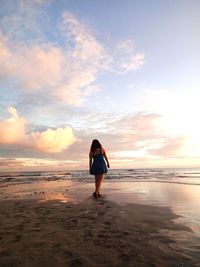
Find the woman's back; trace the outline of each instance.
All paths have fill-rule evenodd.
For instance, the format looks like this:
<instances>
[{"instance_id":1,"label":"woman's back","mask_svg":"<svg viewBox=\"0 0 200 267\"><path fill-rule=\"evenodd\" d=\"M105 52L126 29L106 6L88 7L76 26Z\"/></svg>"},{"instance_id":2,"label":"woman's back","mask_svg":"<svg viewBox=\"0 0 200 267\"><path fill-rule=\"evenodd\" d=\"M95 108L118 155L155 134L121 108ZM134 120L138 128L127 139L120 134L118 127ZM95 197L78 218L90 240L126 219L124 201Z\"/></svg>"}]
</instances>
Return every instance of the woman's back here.
<instances>
[{"instance_id":1,"label":"woman's back","mask_svg":"<svg viewBox=\"0 0 200 267\"><path fill-rule=\"evenodd\" d=\"M93 174L98 173L106 173L107 171L107 169L104 158L104 152L103 148L98 148L94 150L95 151L90 153L92 153L93 161L92 168L92 172Z\"/></svg>"},{"instance_id":2,"label":"woman's back","mask_svg":"<svg viewBox=\"0 0 200 267\"><path fill-rule=\"evenodd\" d=\"M103 155L104 151L102 147L101 148L97 148L92 152L91 152L93 157L96 155Z\"/></svg>"}]
</instances>

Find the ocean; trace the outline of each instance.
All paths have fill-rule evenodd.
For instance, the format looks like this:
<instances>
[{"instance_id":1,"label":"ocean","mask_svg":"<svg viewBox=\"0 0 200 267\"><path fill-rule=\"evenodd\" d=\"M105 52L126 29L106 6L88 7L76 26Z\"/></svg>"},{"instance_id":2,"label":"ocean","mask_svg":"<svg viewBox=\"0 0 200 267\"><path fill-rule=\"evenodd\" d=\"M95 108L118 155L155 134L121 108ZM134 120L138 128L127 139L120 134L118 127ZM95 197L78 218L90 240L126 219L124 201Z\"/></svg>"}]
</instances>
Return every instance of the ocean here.
<instances>
[{"instance_id":1,"label":"ocean","mask_svg":"<svg viewBox=\"0 0 200 267\"><path fill-rule=\"evenodd\" d=\"M142 182L161 182L170 183L183 184L200 185L200 168L161 168L151 169L111 169L105 176L105 180L113 181L113 182L117 181ZM75 170L71 171L54 171L14 172L0 172L0 186L5 186L21 184L27 184L39 182L58 181L65 181L65 180L81 182L90 182L94 180L94 176L89 174L88 170Z\"/></svg>"}]
</instances>

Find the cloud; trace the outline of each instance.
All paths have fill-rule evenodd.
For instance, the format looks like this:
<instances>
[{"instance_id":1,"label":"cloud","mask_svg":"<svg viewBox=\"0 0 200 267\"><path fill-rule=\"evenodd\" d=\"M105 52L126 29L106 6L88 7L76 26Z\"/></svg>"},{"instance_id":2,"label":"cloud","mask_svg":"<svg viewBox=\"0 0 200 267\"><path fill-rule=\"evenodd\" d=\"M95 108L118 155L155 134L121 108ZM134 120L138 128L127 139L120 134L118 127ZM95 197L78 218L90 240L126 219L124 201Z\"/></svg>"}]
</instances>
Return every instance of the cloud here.
<instances>
[{"instance_id":1,"label":"cloud","mask_svg":"<svg viewBox=\"0 0 200 267\"><path fill-rule=\"evenodd\" d=\"M166 137L163 132L160 132L157 127L160 116L157 114L151 114L137 113L139 114L130 115L126 116L122 115L116 119L111 119L109 114L105 115L102 119L102 115L98 114L94 114L93 121L89 120L90 124L91 125L87 124L87 119L86 124L87 133L85 130L77 131L76 134L82 141L78 146L74 145L69 149L67 153L70 153L70 156L76 158L83 157L86 152L84 151L88 151L92 140L96 138L100 140L104 147L108 149L109 153L115 153L121 151L134 151L138 156L138 151L145 150L151 145L162 141ZM93 125L97 126L97 122L101 127L94 128Z\"/></svg>"},{"instance_id":2,"label":"cloud","mask_svg":"<svg viewBox=\"0 0 200 267\"><path fill-rule=\"evenodd\" d=\"M107 126L109 130L120 134L124 134L134 136L140 136L140 140L143 137L147 136L156 135L158 132L157 126L160 118L160 115L155 113L145 113L139 112L139 113L122 116L120 119L116 119L116 120L112 122Z\"/></svg>"},{"instance_id":3,"label":"cloud","mask_svg":"<svg viewBox=\"0 0 200 267\"><path fill-rule=\"evenodd\" d=\"M64 12L62 15L62 19L60 22L59 27L66 41L70 41L72 45L71 46L66 56L66 61L70 68L68 71L68 75L58 87L58 90L55 91L55 95L64 100L69 104L73 105L77 105L82 104L86 97L96 92L94 84L98 74L105 68L107 60L107 55L103 46L93 35L90 29L84 24L79 21L72 13L68 12Z\"/></svg>"},{"instance_id":4,"label":"cloud","mask_svg":"<svg viewBox=\"0 0 200 267\"><path fill-rule=\"evenodd\" d=\"M62 65L64 64L63 59L63 55L59 49L50 45L22 45L18 47L18 51L14 51L11 46L5 38L1 38L0 41L1 52L0 63L0 75L8 80L12 78L14 80L11 82L16 84L16 86L21 87L25 90L35 90L44 89L44 87L53 87L57 85L61 79L61 73Z\"/></svg>"},{"instance_id":5,"label":"cloud","mask_svg":"<svg viewBox=\"0 0 200 267\"><path fill-rule=\"evenodd\" d=\"M121 73L125 73L128 71L135 71L141 69L142 67L146 62L144 53L139 53L135 52L135 43L131 40L124 40L118 43L114 52L113 63L113 71L115 71Z\"/></svg>"},{"instance_id":6,"label":"cloud","mask_svg":"<svg viewBox=\"0 0 200 267\"><path fill-rule=\"evenodd\" d=\"M2 80L18 90L23 90L30 93L37 91L44 98L47 91L53 98L57 97L62 101L69 105L80 105L90 95L97 92L93 83L94 83L100 70L106 61L106 53L103 47L92 34L87 26L77 20L75 16L68 12L64 12L59 24L59 28L66 42L66 46L61 46L55 43L34 41L30 42L15 40L15 44L13 47L13 41L12 36L1 33L0 38L0 76ZM6 17L7 23L13 25L17 20L12 17ZM67 47L70 42L73 47Z\"/></svg>"},{"instance_id":7,"label":"cloud","mask_svg":"<svg viewBox=\"0 0 200 267\"><path fill-rule=\"evenodd\" d=\"M180 156L180 157L184 156L190 158L200 155L200 124L198 123L200 111L199 101L200 93L198 88L191 87L190 89L174 90L161 89L154 87L150 89L146 89L141 96L141 100L146 111L157 113L159 112L162 118L159 122L160 131L164 132L167 137L161 145L157 150L150 152L154 153L158 153L163 156L175 154Z\"/></svg>"},{"instance_id":8,"label":"cloud","mask_svg":"<svg viewBox=\"0 0 200 267\"><path fill-rule=\"evenodd\" d=\"M19 145L19 149L24 149L34 150L47 153L57 153L67 149L74 143L79 140L74 136L73 130L69 126L60 128L52 129L48 129L44 131L31 132L27 133L27 124L23 117L18 116L17 110L11 106L8 110L12 116L10 118L0 121L0 137L1 135L0 144L3 145Z\"/></svg>"},{"instance_id":9,"label":"cloud","mask_svg":"<svg viewBox=\"0 0 200 267\"><path fill-rule=\"evenodd\" d=\"M170 166L176 163L181 166L181 160L187 158L187 153L182 153L185 148L185 140L183 136L177 136L169 135L159 127L159 122L162 118L160 115L152 113L140 113L132 115L122 116L119 119L107 120L106 115L102 120L102 117L97 115L96 120L107 129L104 131L99 128L95 129L91 126L86 127L87 130L76 130L74 133L70 127L62 127L55 129L42 129L38 131L26 133L26 142L19 144L16 141L10 145L11 150L7 147L2 146L1 155L9 155L8 151L12 151L12 157L20 158L35 158L35 163L26 159L28 166L34 168L37 166L43 168L39 160L45 159L45 161L50 160L48 164L44 163L44 168L51 166L55 168L64 166L64 161L69 161L65 164L74 168L79 168L83 169L88 167L88 154L92 139L98 138L106 150L113 168L121 166L125 167L132 166L142 167L149 166ZM16 114L15 109L12 114ZM55 162L57 162L57 167L55 167Z\"/></svg>"},{"instance_id":10,"label":"cloud","mask_svg":"<svg viewBox=\"0 0 200 267\"><path fill-rule=\"evenodd\" d=\"M7 119L0 121L0 144L5 144L20 143L20 141L25 139L26 136L25 131L25 123L26 123L24 119L18 116L16 109L12 107L10 107L9 106L8 111L11 115L12 116Z\"/></svg>"},{"instance_id":11,"label":"cloud","mask_svg":"<svg viewBox=\"0 0 200 267\"><path fill-rule=\"evenodd\" d=\"M2 31L7 37L11 38L13 42L20 41L20 42L25 41L32 41L34 38L43 39L43 31L41 25L44 20L48 20L46 13L46 9L41 7L44 3L48 4L51 1L33 0L29 1L25 0L12 0L8 1L2 0L1 3L2 17L1 15L0 23Z\"/></svg>"},{"instance_id":12,"label":"cloud","mask_svg":"<svg viewBox=\"0 0 200 267\"><path fill-rule=\"evenodd\" d=\"M34 148L35 149L40 151L53 153L60 152L66 149L75 142L78 140L75 138L71 128L70 127L66 127L64 128L57 128L56 130L50 129L47 130L42 132L32 132L29 136L30 143L32 143Z\"/></svg>"},{"instance_id":13,"label":"cloud","mask_svg":"<svg viewBox=\"0 0 200 267\"><path fill-rule=\"evenodd\" d=\"M93 83L96 79L97 74L103 64L102 61L105 56L104 49L90 33L88 29L77 20L72 14L65 12L60 23L60 28L65 38L69 41L73 43L73 48L65 52L66 47L61 47L47 42L39 43L16 42L14 47L12 44L12 39L9 39L6 35L0 34L0 73L1 79L8 83L12 79L12 86L31 92L37 90L43 98L47 91L53 98L56 97L70 105L79 105L90 95L95 92Z\"/></svg>"},{"instance_id":14,"label":"cloud","mask_svg":"<svg viewBox=\"0 0 200 267\"><path fill-rule=\"evenodd\" d=\"M93 90L88 91L88 88L94 88L90 86L95 80L95 75L89 70L84 70L82 71L80 70L70 76L68 80L67 80L61 84L59 86L55 92L52 94L54 95L69 105L76 106L81 104L85 101L86 97L87 96L93 93Z\"/></svg>"},{"instance_id":15,"label":"cloud","mask_svg":"<svg viewBox=\"0 0 200 267\"><path fill-rule=\"evenodd\" d=\"M138 160L143 159L150 160L156 157L157 159L182 157L181 152L184 149L185 139L182 135L168 135L160 126L160 121L162 121L162 116L155 113L137 113L137 114L122 116L120 118L110 121L105 118L102 121L97 115L96 119L102 126L102 132L100 128L94 129L87 128L87 133L82 132L78 134L83 142L79 144L79 149L82 151L89 149L91 140L96 138L100 140L105 148L107 148L109 153L113 159L127 159ZM84 146L88 143L88 148ZM74 147L72 151L77 151ZM78 157L78 151L76 156L74 157Z\"/></svg>"},{"instance_id":16,"label":"cloud","mask_svg":"<svg viewBox=\"0 0 200 267\"><path fill-rule=\"evenodd\" d=\"M185 138L178 136L180 137L174 138L167 137L162 141L164 142L159 143L159 146L161 147L155 148L150 148L149 147L148 152L153 155L157 155L163 157L181 157L184 155L181 155L182 148L184 147L185 139Z\"/></svg>"},{"instance_id":17,"label":"cloud","mask_svg":"<svg viewBox=\"0 0 200 267\"><path fill-rule=\"evenodd\" d=\"M19 159L20 160L13 158L9 159L5 158L0 158L0 169L2 168L3 170L7 169L9 171L11 169L15 168L19 168L23 167L25 163L24 161Z\"/></svg>"},{"instance_id":18,"label":"cloud","mask_svg":"<svg viewBox=\"0 0 200 267\"><path fill-rule=\"evenodd\" d=\"M44 6L39 4L46 1L35 1L28 5L26 1L19 1L19 6L15 3L17 12L3 17L0 22L3 30L0 34L0 78L8 87L25 94L40 94L41 99L45 99L47 95L53 100L56 99L72 106L82 105L89 96L98 92L95 88L98 86L96 82L99 75L106 71L110 71L119 73L140 69L145 62L143 53L135 53L135 44L131 41L122 41L113 48L111 52L104 44L98 41L90 27L70 12L64 11L59 19L59 23L56 27L52 28L52 34L57 35L57 41L52 42L45 38L45 24L51 18L46 18L44 23L43 18L48 15L44 12ZM40 19L42 22L41 26L39 23Z\"/></svg>"},{"instance_id":19,"label":"cloud","mask_svg":"<svg viewBox=\"0 0 200 267\"><path fill-rule=\"evenodd\" d=\"M104 65L106 57L106 53L103 46L100 42L98 42L94 35L92 33L91 29L86 25L78 20L72 13L64 11L62 15L62 19L59 25L62 32L66 40L70 40L73 41L70 53L71 52L73 59L82 65L84 63L85 67L90 69L96 67L102 68L102 64ZM89 66L86 64L90 63L90 65Z\"/></svg>"},{"instance_id":20,"label":"cloud","mask_svg":"<svg viewBox=\"0 0 200 267\"><path fill-rule=\"evenodd\" d=\"M23 157L19 158L0 158L0 170L7 171L13 170L20 171L32 171L33 169L36 171L42 171L57 170L65 170L66 172L66 166L70 165L76 167L79 162L80 161L64 160L56 160L42 159L32 158Z\"/></svg>"}]
</instances>

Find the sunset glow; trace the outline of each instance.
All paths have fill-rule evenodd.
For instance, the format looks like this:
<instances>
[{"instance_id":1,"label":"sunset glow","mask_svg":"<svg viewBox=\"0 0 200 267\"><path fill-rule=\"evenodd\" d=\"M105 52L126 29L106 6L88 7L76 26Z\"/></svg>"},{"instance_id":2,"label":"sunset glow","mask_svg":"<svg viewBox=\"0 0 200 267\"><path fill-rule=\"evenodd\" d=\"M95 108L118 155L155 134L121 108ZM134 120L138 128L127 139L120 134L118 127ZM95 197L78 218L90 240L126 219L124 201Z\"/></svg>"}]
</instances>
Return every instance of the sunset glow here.
<instances>
[{"instance_id":1,"label":"sunset glow","mask_svg":"<svg viewBox=\"0 0 200 267\"><path fill-rule=\"evenodd\" d=\"M91 1L17 0L2 1L0 5L0 171L17 170L47 170L88 169L88 152L92 140L97 137L106 149L112 168L200 167L200 125L199 121L200 107L199 103L200 95L200 37L199 33L200 19L200 2L196 1L155 2L141 1Z\"/></svg>"}]
</instances>

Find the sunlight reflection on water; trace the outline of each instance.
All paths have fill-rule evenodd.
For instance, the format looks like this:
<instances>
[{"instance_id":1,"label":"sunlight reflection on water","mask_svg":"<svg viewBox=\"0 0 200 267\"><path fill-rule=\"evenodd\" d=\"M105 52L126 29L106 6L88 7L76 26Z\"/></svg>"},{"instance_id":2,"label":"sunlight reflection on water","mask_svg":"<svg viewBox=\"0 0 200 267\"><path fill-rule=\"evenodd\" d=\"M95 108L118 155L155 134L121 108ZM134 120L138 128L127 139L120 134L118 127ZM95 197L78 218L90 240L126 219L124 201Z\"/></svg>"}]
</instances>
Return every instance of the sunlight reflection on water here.
<instances>
[{"instance_id":1,"label":"sunlight reflection on water","mask_svg":"<svg viewBox=\"0 0 200 267\"><path fill-rule=\"evenodd\" d=\"M152 182L132 183L131 182L127 183L120 182L116 184L108 183L105 185L106 189L106 193L108 194L108 199L113 200L119 203L133 203L153 205L162 206L167 206L171 208L175 213L183 217L176 219L180 222L183 222L187 225L194 231L200 235L200 187L193 185L174 184L164 183L156 183ZM110 195L110 188L114 189L113 190Z\"/></svg>"}]
</instances>

